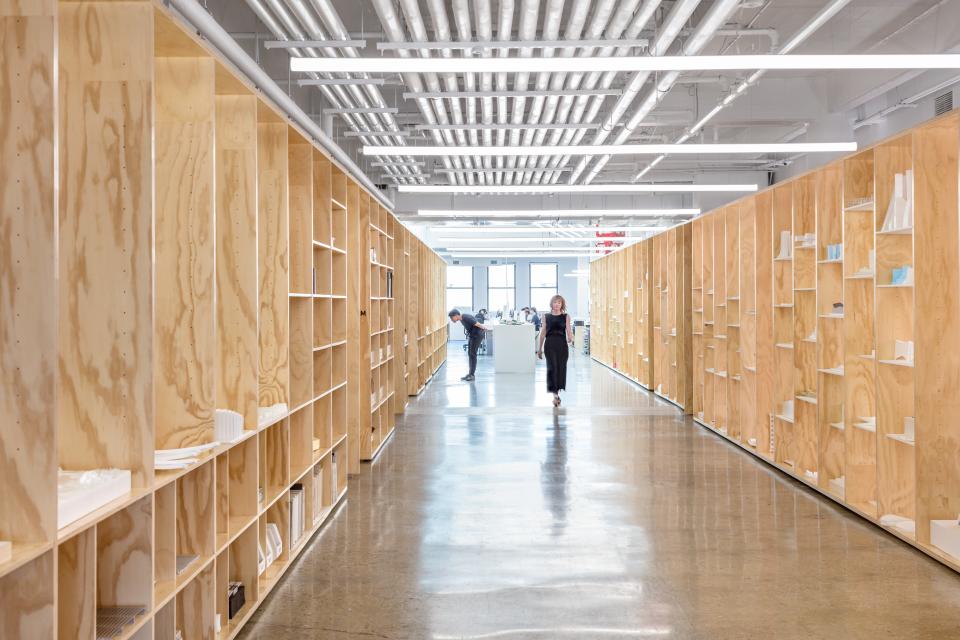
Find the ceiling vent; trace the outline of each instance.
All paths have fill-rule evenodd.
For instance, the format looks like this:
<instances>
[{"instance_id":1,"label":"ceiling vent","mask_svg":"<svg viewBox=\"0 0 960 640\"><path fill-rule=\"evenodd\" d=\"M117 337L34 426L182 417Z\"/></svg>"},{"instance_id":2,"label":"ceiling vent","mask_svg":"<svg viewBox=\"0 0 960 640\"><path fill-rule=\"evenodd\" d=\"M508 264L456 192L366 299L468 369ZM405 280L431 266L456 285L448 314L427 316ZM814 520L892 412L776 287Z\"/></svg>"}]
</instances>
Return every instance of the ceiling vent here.
<instances>
[{"instance_id":1,"label":"ceiling vent","mask_svg":"<svg viewBox=\"0 0 960 640\"><path fill-rule=\"evenodd\" d=\"M953 93L951 90L940 95L935 98L935 114L938 116L953 110Z\"/></svg>"}]
</instances>

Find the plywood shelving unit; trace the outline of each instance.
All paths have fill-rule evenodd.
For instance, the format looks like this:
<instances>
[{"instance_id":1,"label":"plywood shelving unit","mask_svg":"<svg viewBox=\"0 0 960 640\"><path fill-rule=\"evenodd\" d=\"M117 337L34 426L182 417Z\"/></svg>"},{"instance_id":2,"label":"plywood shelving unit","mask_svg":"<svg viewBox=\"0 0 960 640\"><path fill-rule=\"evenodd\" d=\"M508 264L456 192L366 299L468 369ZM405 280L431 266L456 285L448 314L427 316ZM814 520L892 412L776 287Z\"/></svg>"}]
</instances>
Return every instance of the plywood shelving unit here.
<instances>
[{"instance_id":1,"label":"plywood shelving unit","mask_svg":"<svg viewBox=\"0 0 960 640\"><path fill-rule=\"evenodd\" d=\"M591 299L591 354L593 358L689 412L692 402L691 365L693 342L691 314L696 292L691 290L691 271L689 264L692 237L690 227L679 227L668 232L637 243L591 263L591 282L595 292Z\"/></svg>"},{"instance_id":2,"label":"plywood shelving unit","mask_svg":"<svg viewBox=\"0 0 960 640\"><path fill-rule=\"evenodd\" d=\"M448 327L444 297L432 295L431 291L446 290L446 263L442 258L426 245L419 243L410 253L409 284L411 288L409 295L410 304L416 307L408 306L408 338L410 331L415 331L417 344L415 357L407 356L411 367L411 377L408 381L408 395L417 395L423 390L446 359L447 355ZM417 364L417 376L413 378L412 365L415 358Z\"/></svg>"},{"instance_id":3,"label":"plywood shelving unit","mask_svg":"<svg viewBox=\"0 0 960 640\"><path fill-rule=\"evenodd\" d=\"M354 327L374 315L380 336L366 335L391 354L393 246L401 228L390 213L201 43L176 23L159 2L38 2L0 4L0 45L11 106L0 141L3 183L22 185L2 192L0 226L19 238L2 257L2 321L15 341L0 344L0 447L9 463L1 470L0 540L13 542L11 558L0 564L0 636L7 638L95 638L99 610L126 605L140 608L117 638L171 638L180 629L186 638L232 639L346 495L348 470L359 467L361 442L350 438L353 412L372 398L349 373L369 361L370 345ZM64 526L58 526L58 466L68 472L112 468L130 470L131 491ZM420 364L385 356L377 392L390 397L396 380L420 376ZM154 470L154 451L207 445L184 469ZM240 413L244 430L233 442L215 443L215 412L223 408ZM283 548L262 571L257 559L275 525ZM247 602L235 616L228 616L228 583L243 583ZM442 300L439 279L402 290ZM422 305L424 321L436 326L445 319L442 310ZM378 265L360 250L359 240L378 243ZM423 244L406 233L402 251L419 256ZM381 411L389 425L403 404Z\"/></svg>"},{"instance_id":4,"label":"plywood shelving unit","mask_svg":"<svg viewBox=\"0 0 960 640\"><path fill-rule=\"evenodd\" d=\"M960 255L957 195L960 114L953 112L872 147L694 220L693 289L726 289L726 310L713 303L713 325L703 327L704 337L695 343L695 419L774 465L958 570L960 561L943 547L960 531L960 470L952 453L960 442L960 425L955 421L960 360L953 355L960 344ZM739 334L738 348L730 343L723 356L717 334L723 325L727 340Z\"/></svg>"},{"instance_id":5,"label":"plywood shelving unit","mask_svg":"<svg viewBox=\"0 0 960 640\"><path fill-rule=\"evenodd\" d=\"M696 421L959 571L958 540L960 533L960 468L955 457L960 445L960 260L958 189L960 177L960 111L955 111L857 153L743 199L592 263L592 357L642 382L631 361L646 332L642 301L631 288L631 275L650 261L653 295L653 386L674 382L663 363L673 352L662 325L673 326L672 309L657 306L656 294L668 290L686 263L691 270L692 411ZM671 257L678 243L670 237L678 228L689 228L693 246L686 262ZM642 254L645 244L653 245L651 259Z\"/></svg>"}]
</instances>

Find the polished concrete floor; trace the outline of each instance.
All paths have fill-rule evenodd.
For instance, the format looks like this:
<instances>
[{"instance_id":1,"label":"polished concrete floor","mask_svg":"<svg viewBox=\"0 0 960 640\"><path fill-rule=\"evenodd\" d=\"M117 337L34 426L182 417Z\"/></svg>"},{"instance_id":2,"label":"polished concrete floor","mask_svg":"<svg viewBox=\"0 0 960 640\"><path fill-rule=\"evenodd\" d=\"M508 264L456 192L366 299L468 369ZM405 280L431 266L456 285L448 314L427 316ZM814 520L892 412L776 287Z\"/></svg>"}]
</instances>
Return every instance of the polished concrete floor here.
<instances>
[{"instance_id":1,"label":"polished concrete floor","mask_svg":"<svg viewBox=\"0 0 960 640\"><path fill-rule=\"evenodd\" d=\"M960 638L960 577L859 518L821 498L681 416L672 407L583 356L572 359L564 408L554 413L545 390L543 367L533 376L493 376L491 359L482 359L475 384L460 383L467 357L451 348L450 361L408 411L381 457L351 482L348 499L240 636L246 640L329 639L548 639L553 638L842 639Z\"/></svg>"}]
</instances>

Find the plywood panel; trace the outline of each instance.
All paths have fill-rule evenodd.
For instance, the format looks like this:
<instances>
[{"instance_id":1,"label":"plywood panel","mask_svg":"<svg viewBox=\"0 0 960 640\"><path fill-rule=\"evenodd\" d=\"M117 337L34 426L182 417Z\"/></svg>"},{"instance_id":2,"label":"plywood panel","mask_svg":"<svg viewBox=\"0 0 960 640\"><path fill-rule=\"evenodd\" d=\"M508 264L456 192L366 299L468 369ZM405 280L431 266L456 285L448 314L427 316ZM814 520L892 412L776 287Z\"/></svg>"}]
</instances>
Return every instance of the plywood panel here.
<instances>
[{"instance_id":1,"label":"plywood panel","mask_svg":"<svg viewBox=\"0 0 960 640\"><path fill-rule=\"evenodd\" d=\"M216 210L217 244L216 276L217 290L217 407L235 411L243 415L247 428L257 424L258 357L257 349L257 101L253 96L231 95L217 95L216 100Z\"/></svg>"},{"instance_id":2,"label":"plywood panel","mask_svg":"<svg viewBox=\"0 0 960 640\"><path fill-rule=\"evenodd\" d=\"M259 318L259 406L267 407L280 403L287 403L289 398L289 375L288 352L289 331L288 288L288 219L287 196L288 170L288 124L273 122L258 124L258 202Z\"/></svg>"},{"instance_id":3,"label":"plywood panel","mask_svg":"<svg viewBox=\"0 0 960 640\"><path fill-rule=\"evenodd\" d=\"M54 638L56 623L56 613L54 609L55 560L53 551L49 551L33 561L0 579L0 600L3 604L0 608L0 638Z\"/></svg>"},{"instance_id":4,"label":"plywood panel","mask_svg":"<svg viewBox=\"0 0 960 640\"><path fill-rule=\"evenodd\" d=\"M55 372L57 367L56 242L56 201L54 175L55 111L54 91L56 30L54 1L0 4L0 105L0 165L4 176L0 181L0 381L0 457L3 461L0 479L0 539L34 543L51 540L56 528Z\"/></svg>"},{"instance_id":5,"label":"plywood panel","mask_svg":"<svg viewBox=\"0 0 960 640\"><path fill-rule=\"evenodd\" d=\"M918 129L914 135L915 171L915 259L916 349L915 362L917 445L917 535L920 542L929 542L929 521L933 519L955 519L960 512L960 426L957 420L960 409L960 246L960 232L957 177L959 172L960 116L955 114Z\"/></svg>"},{"instance_id":6,"label":"plywood panel","mask_svg":"<svg viewBox=\"0 0 960 640\"><path fill-rule=\"evenodd\" d=\"M96 619L95 615L96 573L96 538L94 529L87 529L58 546L57 582L58 614L58 637L65 638L90 639L94 638Z\"/></svg>"},{"instance_id":7,"label":"plywood panel","mask_svg":"<svg viewBox=\"0 0 960 640\"><path fill-rule=\"evenodd\" d=\"M289 267L290 275L289 288L291 293L313 293L313 246L312 242L313 232L312 226L313 192L312 147L305 144L294 144L295 138L288 146L289 186Z\"/></svg>"},{"instance_id":8,"label":"plywood panel","mask_svg":"<svg viewBox=\"0 0 960 640\"><path fill-rule=\"evenodd\" d=\"M97 525L97 606L149 605L152 598L152 518L152 497L148 496L112 516Z\"/></svg>"},{"instance_id":9,"label":"plywood panel","mask_svg":"<svg viewBox=\"0 0 960 640\"><path fill-rule=\"evenodd\" d=\"M213 440L215 334L214 315L214 265L215 261L213 193L214 169L214 122L213 63L211 59L184 58L157 58L155 62L156 105L155 146L156 217L155 226L155 367L154 386L157 414L155 441L158 449L186 447Z\"/></svg>"},{"instance_id":10,"label":"plywood panel","mask_svg":"<svg viewBox=\"0 0 960 640\"><path fill-rule=\"evenodd\" d=\"M150 485L154 444L152 374L153 331L152 233L153 211L152 131L153 77L153 9L145 3L61 3L59 20L60 194L59 347L59 458L63 468L119 467L132 470L134 487Z\"/></svg>"},{"instance_id":11,"label":"plywood panel","mask_svg":"<svg viewBox=\"0 0 960 640\"><path fill-rule=\"evenodd\" d=\"M366 254L362 253L361 238L366 232L362 230L360 216L360 189L351 179L347 187L347 240L348 264L347 301L348 378L348 395L347 428L348 439L347 462L350 473L358 473L360 466L359 437L359 424L361 411L367 406L360 397L361 370L364 364L360 341L361 287L361 280L366 270ZM416 331L411 331L410 341L416 346ZM417 359L412 358L413 366L416 367ZM417 373L413 373L414 385Z\"/></svg>"}]
</instances>

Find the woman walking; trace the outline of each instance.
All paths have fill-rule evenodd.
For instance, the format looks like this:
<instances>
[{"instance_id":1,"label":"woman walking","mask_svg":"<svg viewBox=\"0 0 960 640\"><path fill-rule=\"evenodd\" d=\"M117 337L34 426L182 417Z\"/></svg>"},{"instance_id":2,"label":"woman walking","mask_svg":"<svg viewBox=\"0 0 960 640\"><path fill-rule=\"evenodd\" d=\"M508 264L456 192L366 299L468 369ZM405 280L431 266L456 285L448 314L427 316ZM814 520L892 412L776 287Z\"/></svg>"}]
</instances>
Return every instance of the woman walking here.
<instances>
[{"instance_id":1,"label":"woman walking","mask_svg":"<svg viewBox=\"0 0 960 640\"><path fill-rule=\"evenodd\" d=\"M543 359L546 353L547 373L547 390L554 395L553 403L554 407L559 407L561 402L559 392L565 390L567 366L569 353L568 344L572 344L574 339L570 319L566 312L566 306L565 299L559 295L554 295L550 301L550 311L544 314L542 325L543 329L540 333L539 339L538 358Z\"/></svg>"}]
</instances>

